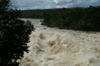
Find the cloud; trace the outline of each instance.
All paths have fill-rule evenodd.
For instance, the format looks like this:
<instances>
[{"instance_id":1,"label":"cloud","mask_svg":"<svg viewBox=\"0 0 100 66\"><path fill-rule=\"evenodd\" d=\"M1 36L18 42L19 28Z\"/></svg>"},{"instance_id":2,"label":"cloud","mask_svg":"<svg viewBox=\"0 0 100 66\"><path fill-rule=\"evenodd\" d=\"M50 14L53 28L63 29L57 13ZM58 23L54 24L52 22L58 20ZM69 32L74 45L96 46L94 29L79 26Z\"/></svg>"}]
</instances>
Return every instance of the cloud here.
<instances>
[{"instance_id":1,"label":"cloud","mask_svg":"<svg viewBox=\"0 0 100 66\"><path fill-rule=\"evenodd\" d=\"M57 5L62 6L60 7L66 6L70 8L71 7L87 7L91 5L96 5L96 3L100 0L54 0L56 4ZM100 3L100 1L99 3L98 6Z\"/></svg>"},{"instance_id":2,"label":"cloud","mask_svg":"<svg viewBox=\"0 0 100 66\"><path fill-rule=\"evenodd\" d=\"M32 9L33 8L33 9L45 9L45 8L51 8L52 5L54 3L53 0L15 0L15 2L13 1L14 5L16 5L17 6L17 8L25 9L25 8ZM15 3L16 2L16 3Z\"/></svg>"},{"instance_id":3,"label":"cloud","mask_svg":"<svg viewBox=\"0 0 100 66\"><path fill-rule=\"evenodd\" d=\"M11 0L13 1L13 5L17 6L17 8L24 9L42 9L53 8L57 8L68 7L66 8L75 7L85 7L94 6L98 6L100 3L100 1L98 0Z\"/></svg>"}]
</instances>

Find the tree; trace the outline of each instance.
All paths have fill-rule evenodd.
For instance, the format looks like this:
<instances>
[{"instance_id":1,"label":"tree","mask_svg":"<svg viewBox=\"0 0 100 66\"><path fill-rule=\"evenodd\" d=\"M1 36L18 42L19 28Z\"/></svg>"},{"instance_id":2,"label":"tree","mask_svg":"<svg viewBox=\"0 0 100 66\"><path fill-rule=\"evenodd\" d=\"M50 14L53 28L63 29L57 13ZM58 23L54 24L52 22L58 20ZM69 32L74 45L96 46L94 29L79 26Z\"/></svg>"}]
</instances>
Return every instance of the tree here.
<instances>
[{"instance_id":1,"label":"tree","mask_svg":"<svg viewBox=\"0 0 100 66\"><path fill-rule=\"evenodd\" d=\"M7 10L8 9L10 0L0 0L0 14Z\"/></svg>"},{"instance_id":2,"label":"tree","mask_svg":"<svg viewBox=\"0 0 100 66\"><path fill-rule=\"evenodd\" d=\"M28 52L28 48L27 44L29 41L29 34L30 34L33 29L34 31L34 28L30 21L25 22L16 18L16 15L13 13L15 13L11 8L10 12L8 9L10 1L11 0L0 0L0 66L18 66L19 64L17 61L16 63L17 59L21 59L23 56L24 51L27 52Z\"/></svg>"}]
</instances>

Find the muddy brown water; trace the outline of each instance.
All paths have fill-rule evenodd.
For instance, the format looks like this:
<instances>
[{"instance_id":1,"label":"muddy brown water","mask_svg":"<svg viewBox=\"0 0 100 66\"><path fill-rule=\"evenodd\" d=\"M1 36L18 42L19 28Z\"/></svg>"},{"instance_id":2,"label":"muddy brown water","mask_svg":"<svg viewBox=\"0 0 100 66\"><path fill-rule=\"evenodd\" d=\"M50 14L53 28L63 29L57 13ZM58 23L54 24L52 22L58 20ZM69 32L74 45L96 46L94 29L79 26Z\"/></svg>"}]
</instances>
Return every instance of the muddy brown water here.
<instances>
[{"instance_id":1,"label":"muddy brown water","mask_svg":"<svg viewBox=\"0 0 100 66\"><path fill-rule=\"evenodd\" d=\"M89 33L80 31L67 30L63 29L51 28L41 25L39 24L41 24L40 19L21 19L27 21L28 20L32 22L33 25L34 23L35 31L32 32L30 36L30 42L26 44L29 46L30 46L29 49L29 53L24 52L24 57L20 60L17 61L20 62L20 66L100 66L100 33L98 32L87 32Z\"/></svg>"}]
</instances>

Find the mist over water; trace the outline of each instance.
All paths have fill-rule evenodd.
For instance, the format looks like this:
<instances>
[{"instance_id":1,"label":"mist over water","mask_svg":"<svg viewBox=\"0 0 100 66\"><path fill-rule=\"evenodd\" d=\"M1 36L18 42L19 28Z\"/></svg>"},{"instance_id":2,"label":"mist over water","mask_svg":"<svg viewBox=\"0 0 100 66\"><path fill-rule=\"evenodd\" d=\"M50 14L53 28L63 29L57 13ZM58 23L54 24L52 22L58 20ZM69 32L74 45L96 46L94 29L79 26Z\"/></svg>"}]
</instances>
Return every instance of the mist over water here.
<instances>
[{"instance_id":1,"label":"mist over water","mask_svg":"<svg viewBox=\"0 0 100 66\"><path fill-rule=\"evenodd\" d=\"M30 42L26 44L29 46L30 46L29 49L29 53L24 53L24 57L20 60L17 61L20 62L20 66L100 66L100 33L96 32L93 33L89 32L88 33L80 31L67 30L63 29L51 28L41 25L39 24L41 24L39 19L23 19L23 20L27 21L25 20L30 20L34 25L35 29L30 36Z\"/></svg>"}]
</instances>

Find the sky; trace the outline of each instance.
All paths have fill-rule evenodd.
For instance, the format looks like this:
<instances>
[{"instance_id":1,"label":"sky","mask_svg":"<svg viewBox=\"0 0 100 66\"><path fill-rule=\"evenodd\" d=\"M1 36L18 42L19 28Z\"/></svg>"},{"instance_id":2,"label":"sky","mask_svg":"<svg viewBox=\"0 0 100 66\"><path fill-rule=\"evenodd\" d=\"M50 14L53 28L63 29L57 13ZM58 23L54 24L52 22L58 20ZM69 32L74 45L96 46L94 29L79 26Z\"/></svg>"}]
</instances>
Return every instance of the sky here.
<instances>
[{"instance_id":1,"label":"sky","mask_svg":"<svg viewBox=\"0 0 100 66\"><path fill-rule=\"evenodd\" d=\"M99 6L100 4L100 0L11 0L13 5L14 6L19 9L25 10L30 9L45 9L58 8L69 8L80 7L84 7L95 6Z\"/></svg>"}]
</instances>

